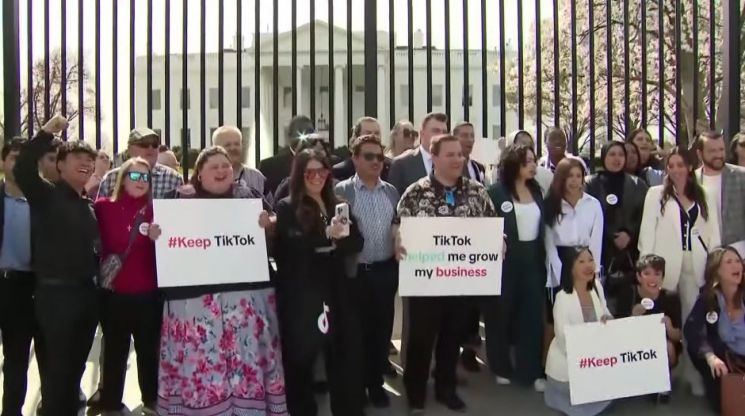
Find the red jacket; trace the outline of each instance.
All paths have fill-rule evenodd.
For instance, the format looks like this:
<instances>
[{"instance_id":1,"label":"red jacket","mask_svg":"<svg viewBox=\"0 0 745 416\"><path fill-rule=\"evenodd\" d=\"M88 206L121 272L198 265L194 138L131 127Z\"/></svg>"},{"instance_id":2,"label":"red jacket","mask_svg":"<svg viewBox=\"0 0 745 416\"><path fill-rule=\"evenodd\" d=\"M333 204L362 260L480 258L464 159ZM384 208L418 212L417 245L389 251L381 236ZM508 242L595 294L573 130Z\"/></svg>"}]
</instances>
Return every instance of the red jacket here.
<instances>
[{"instance_id":1,"label":"red jacket","mask_svg":"<svg viewBox=\"0 0 745 416\"><path fill-rule=\"evenodd\" d=\"M126 250L130 235L130 230L139 211L146 206L144 222L151 223L153 215L152 205L146 197L134 199L125 192L121 192L117 201L113 201L109 198L102 198L97 200L94 205L99 226L102 244L102 259L111 254L123 254ZM155 254L154 244L149 238L138 231L132 246L119 274L114 281L113 285L115 293L130 294L135 294L151 292L157 289Z\"/></svg>"}]
</instances>

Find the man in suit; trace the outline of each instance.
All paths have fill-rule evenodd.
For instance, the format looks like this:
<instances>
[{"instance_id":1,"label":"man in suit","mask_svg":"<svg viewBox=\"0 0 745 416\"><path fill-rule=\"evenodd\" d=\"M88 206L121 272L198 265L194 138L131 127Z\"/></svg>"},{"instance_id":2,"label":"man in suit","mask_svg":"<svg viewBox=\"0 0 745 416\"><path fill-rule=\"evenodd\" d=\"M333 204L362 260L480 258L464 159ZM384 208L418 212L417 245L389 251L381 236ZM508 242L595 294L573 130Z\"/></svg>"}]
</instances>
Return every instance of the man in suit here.
<instances>
[{"instance_id":1,"label":"man in suit","mask_svg":"<svg viewBox=\"0 0 745 416\"><path fill-rule=\"evenodd\" d=\"M461 145L463 157L465 158L463 176L483 184L485 183L485 166L478 162L470 158L475 142L475 132L473 124L467 121L457 123L453 128L452 134L458 138Z\"/></svg>"},{"instance_id":2,"label":"man in suit","mask_svg":"<svg viewBox=\"0 0 745 416\"><path fill-rule=\"evenodd\" d=\"M350 150L353 146L353 143L357 138L368 135L374 135L381 139L381 128L377 119L365 116L357 120L351 132L351 136L348 145ZM341 181L351 178L355 175L355 167L351 155L344 160L334 165L332 170L334 178ZM387 178L391 163L391 159L385 157L381 174L381 178L385 181Z\"/></svg>"},{"instance_id":3,"label":"man in suit","mask_svg":"<svg viewBox=\"0 0 745 416\"><path fill-rule=\"evenodd\" d=\"M282 181L290 175L291 168L294 157L296 147L300 141L300 137L315 132L313 121L306 116L298 115L291 120L288 127L287 136L287 141L288 147L280 152L276 155L261 161L259 165L259 171L266 177L265 188L266 195L273 195Z\"/></svg>"},{"instance_id":4,"label":"man in suit","mask_svg":"<svg viewBox=\"0 0 745 416\"><path fill-rule=\"evenodd\" d=\"M726 157L725 149L726 145L721 132L708 131L701 134L697 143L697 152L703 166L696 171L696 176L706 191L709 210L717 215L721 232L721 246L734 245L742 254L745 248L745 217L743 217L743 203L745 199L745 169L737 166L725 163Z\"/></svg>"},{"instance_id":5,"label":"man in suit","mask_svg":"<svg viewBox=\"0 0 745 416\"><path fill-rule=\"evenodd\" d=\"M407 151L395 158L391 166L388 178L388 182L395 186L399 194L403 194L408 187L415 182L431 173L433 168L432 163L432 157L429 150L432 137L448 133L447 123L448 119L447 114L434 112L426 115L422 122L420 133L420 147Z\"/></svg>"}]
</instances>

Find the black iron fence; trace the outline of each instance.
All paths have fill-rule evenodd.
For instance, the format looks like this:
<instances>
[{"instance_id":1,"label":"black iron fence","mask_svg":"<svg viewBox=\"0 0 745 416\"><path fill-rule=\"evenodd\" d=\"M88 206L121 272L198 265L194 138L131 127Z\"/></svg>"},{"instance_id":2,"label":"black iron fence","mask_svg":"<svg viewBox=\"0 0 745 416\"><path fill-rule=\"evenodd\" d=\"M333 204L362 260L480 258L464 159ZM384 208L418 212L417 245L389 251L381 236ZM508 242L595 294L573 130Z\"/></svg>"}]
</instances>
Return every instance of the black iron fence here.
<instances>
[{"instance_id":1,"label":"black iron fence","mask_svg":"<svg viewBox=\"0 0 745 416\"><path fill-rule=\"evenodd\" d=\"M99 0L3 0L4 137L31 135L56 111L74 120L73 134L116 152L121 150L125 131L142 124L158 130L166 143L184 149L207 146L211 129L224 123L235 124L252 137L252 162L274 153L284 144L284 128L292 115L307 114L336 146L343 146L354 119L362 114L380 117L386 127L405 117L417 123L426 112L437 109L475 124L483 137L495 138L522 127L541 137L547 126L560 126L567 132L573 151L595 154L596 144L641 126L649 127L662 145L665 140L685 144L702 128L723 129L729 138L745 124L743 80L743 5L737 0L395 0L135 0L110 2ZM216 36L216 51L208 51L207 39ZM136 47L144 39L146 47L140 57ZM69 37L74 37L77 50L68 48ZM189 46L199 37L198 51ZM42 52L35 47L43 36ZM234 40L226 47L226 36ZM124 73L120 61L127 61Z\"/></svg>"}]
</instances>

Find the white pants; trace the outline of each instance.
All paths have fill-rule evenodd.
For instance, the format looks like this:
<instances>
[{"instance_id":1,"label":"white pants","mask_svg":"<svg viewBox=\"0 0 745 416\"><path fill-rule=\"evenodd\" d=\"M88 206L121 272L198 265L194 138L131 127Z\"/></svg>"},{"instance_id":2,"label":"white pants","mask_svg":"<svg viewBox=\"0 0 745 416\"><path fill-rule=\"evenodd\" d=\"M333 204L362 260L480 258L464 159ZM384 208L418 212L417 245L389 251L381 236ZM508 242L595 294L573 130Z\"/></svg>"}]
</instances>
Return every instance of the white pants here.
<instances>
[{"instance_id":1,"label":"white pants","mask_svg":"<svg viewBox=\"0 0 745 416\"><path fill-rule=\"evenodd\" d=\"M684 325L699 295L701 276L697 276L693 268L692 254L688 251L684 251L681 272L678 284L678 293L681 303L681 318ZM702 382L700 376L692 364L685 348L679 360L684 380L691 384L697 383L699 386Z\"/></svg>"}]
</instances>

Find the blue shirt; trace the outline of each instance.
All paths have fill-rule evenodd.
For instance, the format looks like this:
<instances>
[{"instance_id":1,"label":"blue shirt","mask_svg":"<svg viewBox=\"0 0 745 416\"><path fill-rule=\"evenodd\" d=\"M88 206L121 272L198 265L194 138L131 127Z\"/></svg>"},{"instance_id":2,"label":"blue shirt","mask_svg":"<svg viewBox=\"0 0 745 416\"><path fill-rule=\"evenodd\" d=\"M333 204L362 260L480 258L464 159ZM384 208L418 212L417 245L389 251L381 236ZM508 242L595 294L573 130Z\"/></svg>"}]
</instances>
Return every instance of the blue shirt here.
<instances>
[{"instance_id":1,"label":"blue shirt","mask_svg":"<svg viewBox=\"0 0 745 416\"><path fill-rule=\"evenodd\" d=\"M23 271L31 271L31 247L30 224L30 212L28 202L24 199L5 196L4 225L4 230L0 252L0 269L4 270Z\"/></svg>"},{"instance_id":2,"label":"blue shirt","mask_svg":"<svg viewBox=\"0 0 745 416\"><path fill-rule=\"evenodd\" d=\"M359 229L364 238L364 246L359 258L359 263L370 263L382 261L392 258L393 252L392 222L395 214L395 208L390 199L384 191L383 184L380 178L373 189L368 189L356 174L352 179L355 192L355 200L352 210L357 220Z\"/></svg>"},{"instance_id":3,"label":"blue shirt","mask_svg":"<svg viewBox=\"0 0 745 416\"><path fill-rule=\"evenodd\" d=\"M745 319L741 319L734 321L730 319L729 315L726 311L726 305L723 294L719 293L718 296L718 301L721 313L719 319L718 330L720 337L728 349L739 355L745 355Z\"/></svg>"}]
</instances>

